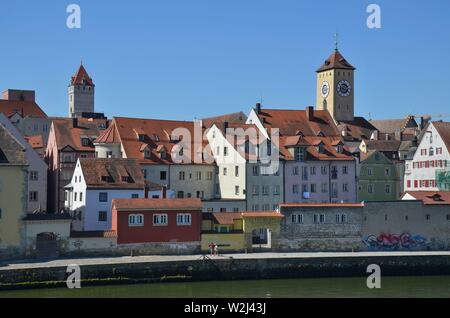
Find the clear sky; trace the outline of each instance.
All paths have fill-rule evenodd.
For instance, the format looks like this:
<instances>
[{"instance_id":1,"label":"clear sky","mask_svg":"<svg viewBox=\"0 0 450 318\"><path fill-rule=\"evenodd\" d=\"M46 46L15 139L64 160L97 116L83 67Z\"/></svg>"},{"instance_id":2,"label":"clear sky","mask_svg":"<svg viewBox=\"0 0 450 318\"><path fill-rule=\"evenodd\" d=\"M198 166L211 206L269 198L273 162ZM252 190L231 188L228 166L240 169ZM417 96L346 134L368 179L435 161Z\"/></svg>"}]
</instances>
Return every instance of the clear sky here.
<instances>
[{"instance_id":1,"label":"clear sky","mask_svg":"<svg viewBox=\"0 0 450 318\"><path fill-rule=\"evenodd\" d=\"M31 1L27 0L0 0L2 13L0 19L0 88L36 89L38 102L49 116L67 115L67 86L81 59L96 84L96 111L104 112L109 116L179 119L188 120L241 110L247 113L256 102L263 98L263 108L303 108L308 105L315 105L315 71L332 52L334 47L334 33L338 32L340 52L357 68L355 79L355 106L357 114L368 117L369 111L374 119L402 117L409 113L450 114L450 0L417 1L409 0L324 0L318 1L284 0L162 0L158 1L54 0ZM368 29L366 8L372 2L381 6L382 29ZM81 6L81 29L68 29L66 8L71 2Z\"/></svg>"}]
</instances>

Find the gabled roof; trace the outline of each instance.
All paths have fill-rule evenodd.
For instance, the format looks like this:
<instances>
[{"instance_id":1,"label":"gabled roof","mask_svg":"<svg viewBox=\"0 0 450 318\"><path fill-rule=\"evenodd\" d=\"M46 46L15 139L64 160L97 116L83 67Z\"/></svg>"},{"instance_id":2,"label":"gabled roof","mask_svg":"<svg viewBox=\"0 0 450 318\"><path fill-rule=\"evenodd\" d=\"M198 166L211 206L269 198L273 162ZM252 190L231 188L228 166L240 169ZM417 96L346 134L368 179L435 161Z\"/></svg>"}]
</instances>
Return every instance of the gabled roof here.
<instances>
[{"instance_id":1,"label":"gabled roof","mask_svg":"<svg viewBox=\"0 0 450 318\"><path fill-rule=\"evenodd\" d=\"M338 123L338 127L345 141L361 141L364 139L370 139L373 132L377 130L369 121L362 117L354 117L354 120L350 121L341 121Z\"/></svg>"},{"instance_id":2,"label":"gabled roof","mask_svg":"<svg viewBox=\"0 0 450 318\"><path fill-rule=\"evenodd\" d=\"M110 127L106 130L97 138L96 143L100 141L105 142L112 142L121 141L126 157L137 159L142 163L155 164L170 164L174 162L171 156L172 149L180 142L177 140L172 140L171 136L174 131L180 129L189 131L191 135L191 157L194 162L194 158L200 157L198 150L202 150L207 141L203 139L201 144L197 144L194 135L195 122L191 121L179 121L167 120L114 117ZM160 153L160 146L164 146L167 151L166 158L161 158ZM151 151L150 157L146 157L142 149L148 146ZM144 139L139 139L135 132L143 135ZM203 138L204 127L202 129L200 138Z\"/></svg>"},{"instance_id":3,"label":"gabled roof","mask_svg":"<svg viewBox=\"0 0 450 318\"><path fill-rule=\"evenodd\" d=\"M414 116L410 115L405 118L401 119L374 120L372 120L369 122L381 132L379 133L386 133L390 134L394 133L398 131L403 132L406 130L406 133L413 134L415 129L419 129L419 126L415 120Z\"/></svg>"},{"instance_id":4,"label":"gabled roof","mask_svg":"<svg viewBox=\"0 0 450 318\"><path fill-rule=\"evenodd\" d=\"M52 124L54 129L55 139L59 150L69 147L76 151L94 151L95 149L92 143L85 147L82 143L82 138L87 138L93 141L99 136L101 132L100 125L105 125L107 120L88 119L78 118L78 122L76 126L73 125L73 119L59 119L53 120Z\"/></svg>"},{"instance_id":5,"label":"gabled roof","mask_svg":"<svg viewBox=\"0 0 450 318\"><path fill-rule=\"evenodd\" d=\"M245 123L247 119L247 116L241 111L242 112L238 112L227 114L215 116L202 119L202 121L203 125L207 128L211 127L214 123L222 123L226 122L231 123Z\"/></svg>"},{"instance_id":6,"label":"gabled roof","mask_svg":"<svg viewBox=\"0 0 450 318\"><path fill-rule=\"evenodd\" d=\"M47 115L45 113L36 102L32 101L8 100L0 99L0 112L5 114L8 117L10 117L17 113L23 118L28 117L47 118Z\"/></svg>"},{"instance_id":7,"label":"gabled roof","mask_svg":"<svg viewBox=\"0 0 450 318\"><path fill-rule=\"evenodd\" d=\"M307 115L307 110L270 109L266 109L264 108L257 114L261 122L265 128L279 128L280 135L289 136L299 135L300 133L305 136L317 136L321 132L326 136L340 136L339 132L333 120L328 111L324 110L314 110L312 119L308 120Z\"/></svg>"},{"instance_id":8,"label":"gabled roof","mask_svg":"<svg viewBox=\"0 0 450 318\"><path fill-rule=\"evenodd\" d=\"M203 213L202 215L204 220L209 220L213 221L214 224L225 225L233 225L235 219L242 219L242 213L238 212L218 212L216 213Z\"/></svg>"},{"instance_id":9,"label":"gabled roof","mask_svg":"<svg viewBox=\"0 0 450 318\"><path fill-rule=\"evenodd\" d=\"M202 203L200 199L194 198L187 198L185 199L113 199L112 204L114 208L118 211L149 210L202 210Z\"/></svg>"},{"instance_id":10,"label":"gabled roof","mask_svg":"<svg viewBox=\"0 0 450 318\"><path fill-rule=\"evenodd\" d=\"M6 128L6 127L0 124L0 165L6 164L9 165L27 165L28 163L26 157L25 148L19 142Z\"/></svg>"},{"instance_id":11,"label":"gabled roof","mask_svg":"<svg viewBox=\"0 0 450 318\"><path fill-rule=\"evenodd\" d=\"M417 200L422 201L424 204L429 205L450 205L450 192L448 191L405 191L404 196L408 194L409 195Z\"/></svg>"},{"instance_id":12,"label":"gabled roof","mask_svg":"<svg viewBox=\"0 0 450 318\"><path fill-rule=\"evenodd\" d=\"M434 122L431 124L433 124L439 134L446 146L449 153L450 153L450 122Z\"/></svg>"},{"instance_id":13,"label":"gabled roof","mask_svg":"<svg viewBox=\"0 0 450 318\"><path fill-rule=\"evenodd\" d=\"M144 189L145 185L144 177L137 161L132 159L102 158L91 158L89 159L80 159L80 164L86 184L88 188L94 188L139 189Z\"/></svg>"},{"instance_id":14,"label":"gabled roof","mask_svg":"<svg viewBox=\"0 0 450 318\"><path fill-rule=\"evenodd\" d=\"M71 83L71 85L86 85L95 86L93 82L91 77L88 74L86 70L82 64L81 64L78 70L72 78Z\"/></svg>"},{"instance_id":15,"label":"gabled roof","mask_svg":"<svg viewBox=\"0 0 450 318\"><path fill-rule=\"evenodd\" d=\"M346 60L338 50L335 50L319 69L318 68L317 72L321 72L326 70L337 69L342 69L355 70L355 67L354 67L349 63Z\"/></svg>"},{"instance_id":16,"label":"gabled roof","mask_svg":"<svg viewBox=\"0 0 450 318\"><path fill-rule=\"evenodd\" d=\"M369 150L388 151L398 151L400 147L401 143L401 141L393 140L367 140L365 142Z\"/></svg>"}]
</instances>

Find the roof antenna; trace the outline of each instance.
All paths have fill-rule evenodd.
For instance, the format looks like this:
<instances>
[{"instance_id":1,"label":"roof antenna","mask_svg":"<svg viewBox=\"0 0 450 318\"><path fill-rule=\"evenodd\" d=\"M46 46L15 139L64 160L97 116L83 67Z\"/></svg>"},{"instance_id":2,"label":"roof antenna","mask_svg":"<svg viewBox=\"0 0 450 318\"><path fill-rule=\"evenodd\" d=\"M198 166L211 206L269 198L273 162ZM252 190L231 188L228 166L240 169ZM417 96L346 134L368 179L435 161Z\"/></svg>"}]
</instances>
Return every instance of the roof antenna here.
<instances>
[{"instance_id":1,"label":"roof antenna","mask_svg":"<svg viewBox=\"0 0 450 318\"><path fill-rule=\"evenodd\" d=\"M370 112L368 113L369 117L369 121L372 121L371 113Z\"/></svg>"}]
</instances>

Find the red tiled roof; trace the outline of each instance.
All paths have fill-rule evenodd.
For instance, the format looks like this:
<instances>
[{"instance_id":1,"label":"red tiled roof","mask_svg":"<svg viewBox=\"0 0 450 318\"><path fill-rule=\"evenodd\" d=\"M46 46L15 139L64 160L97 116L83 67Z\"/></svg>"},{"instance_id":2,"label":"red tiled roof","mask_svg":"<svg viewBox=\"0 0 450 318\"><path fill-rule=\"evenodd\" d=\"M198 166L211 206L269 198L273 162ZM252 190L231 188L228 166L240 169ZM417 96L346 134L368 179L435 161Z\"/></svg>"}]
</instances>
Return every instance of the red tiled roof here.
<instances>
[{"instance_id":1,"label":"red tiled roof","mask_svg":"<svg viewBox=\"0 0 450 318\"><path fill-rule=\"evenodd\" d=\"M283 203L279 204L279 207L329 207L363 207L364 203L362 202L360 203Z\"/></svg>"},{"instance_id":2,"label":"red tiled roof","mask_svg":"<svg viewBox=\"0 0 450 318\"><path fill-rule=\"evenodd\" d=\"M113 199L112 204L118 211L147 210L202 210L202 203L200 199L194 198L188 198L186 199Z\"/></svg>"},{"instance_id":3,"label":"red tiled roof","mask_svg":"<svg viewBox=\"0 0 450 318\"><path fill-rule=\"evenodd\" d=\"M74 76L72 78L71 84L74 85L81 85L86 84L91 86L95 86L93 82L91 77L88 74L86 70L83 65L80 65L79 69L78 70Z\"/></svg>"},{"instance_id":4,"label":"red tiled roof","mask_svg":"<svg viewBox=\"0 0 450 318\"><path fill-rule=\"evenodd\" d=\"M202 122L205 127L210 127L215 123L222 123L226 122L231 123L239 123L243 124L246 122L247 116L242 112L235 112L237 113L233 113L216 116L202 119Z\"/></svg>"},{"instance_id":5,"label":"red tiled roof","mask_svg":"<svg viewBox=\"0 0 450 318\"><path fill-rule=\"evenodd\" d=\"M234 212L219 212L215 213L202 213L203 219L207 219L212 220L215 224L226 225L233 225L235 219L241 219L242 217L242 213Z\"/></svg>"},{"instance_id":6,"label":"red tiled roof","mask_svg":"<svg viewBox=\"0 0 450 318\"><path fill-rule=\"evenodd\" d=\"M450 192L446 191L406 191L405 194L409 194L417 200L422 201L424 204L429 205L450 205Z\"/></svg>"},{"instance_id":7,"label":"red tiled roof","mask_svg":"<svg viewBox=\"0 0 450 318\"><path fill-rule=\"evenodd\" d=\"M90 158L88 159L80 159L80 163L83 173L84 178L88 188L109 188L144 189L145 185L144 177L139 164L136 159L98 158Z\"/></svg>"},{"instance_id":8,"label":"red tiled roof","mask_svg":"<svg viewBox=\"0 0 450 318\"><path fill-rule=\"evenodd\" d=\"M32 101L28 101L6 100L0 100L0 112L5 114L8 117L10 117L16 113L20 114L23 118L31 116L31 117L46 118L48 117L43 110L39 106L36 102Z\"/></svg>"},{"instance_id":9,"label":"red tiled roof","mask_svg":"<svg viewBox=\"0 0 450 318\"><path fill-rule=\"evenodd\" d=\"M179 121L135 118L115 117L111 125L95 142L113 142L120 141L122 145L127 158L139 159L141 163L153 163L170 164L174 162L171 156L172 149L177 145L178 141L171 140L172 132L177 129L187 130L191 135L191 157L193 162L196 157L200 162L201 156L199 150L203 150L205 145L207 144L207 140L202 140L201 144L197 144L194 138L194 127L195 123L191 121ZM147 144L151 151L150 158L146 158L143 150ZM163 145L167 151L165 159L161 157L159 151ZM144 136L144 140L140 140L135 132ZM203 138L204 129L202 129L200 138Z\"/></svg>"},{"instance_id":10,"label":"red tiled roof","mask_svg":"<svg viewBox=\"0 0 450 318\"><path fill-rule=\"evenodd\" d=\"M86 147L82 143L82 138L87 138L93 141L100 135L101 131L99 127L100 124L105 125L107 120L88 119L78 118L78 123L76 127L73 126L73 119L59 119L53 120L52 124L54 128L55 137L58 148L60 150L68 146L78 151L96 151L92 143Z\"/></svg>"},{"instance_id":11,"label":"red tiled roof","mask_svg":"<svg viewBox=\"0 0 450 318\"><path fill-rule=\"evenodd\" d=\"M450 122L434 122L432 123L443 140L446 146L448 151L450 152Z\"/></svg>"},{"instance_id":12,"label":"red tiled roof","mask_svg":"<svg viewBox=\"0 0 450 318\"><path fill-rule=\"evenodd\" d=\"M318 68L317 72L321 72L326 70L337 69L342 69L355 70L355 67L354 67L349 63L346 60L338 50L335 50L319 69Z\"/></svg>"},{"instance_id":13,"label":"red tiled roof","mask_svg":"<svg viewBox=\"0 0 450 318\"><path fill-rule=\"evenodd\" d=\"M30 144L33 149L39 149L44 147L44 143L42 135L37 135L35 136L25 136L24 139Z\"/></svg>"},{"instance_id":14,"label":"red tiled roof","mask_svg":"<svg viewBox=\"0 0 450 318\"><path fill-rule=\"evenodd\" d=\"M354 117L353 121L340 121L338 125L339 130L343 136L343 139L347 141L361 141L365 139L370 139L373 132L377 130L369 121L362 117ZM342 134L343 131L346 134Z\"/></svg>"}]
</instances>

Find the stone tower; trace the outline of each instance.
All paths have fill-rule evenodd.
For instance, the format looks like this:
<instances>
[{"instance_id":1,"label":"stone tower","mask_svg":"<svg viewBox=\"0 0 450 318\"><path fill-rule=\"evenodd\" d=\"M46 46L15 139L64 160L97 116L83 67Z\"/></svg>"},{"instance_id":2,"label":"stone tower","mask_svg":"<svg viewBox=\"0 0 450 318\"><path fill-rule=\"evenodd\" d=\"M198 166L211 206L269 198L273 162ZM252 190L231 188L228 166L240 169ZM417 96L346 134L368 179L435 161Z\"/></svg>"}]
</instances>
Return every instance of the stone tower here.
<instances>
[{"instance_id":1,"label":"stone tower","mask_svg":"<svg viewBox=\"0 0 450 318\"><path fill-rule=\"evenodd\" d=\"M336 122L347 121L354 121L354 74L355 68L349 63L345 59L336 47L335 51L333 53L317 71L317 89L316 106L318 110L328 110L330 114Z\"/></svg>"},{"instance_id":2,"label":"stone tower","mask_svg":"<svg viewBox=\"0 0 450 318\"><path fill-rule=\"evenodd\" d=\"M77 72L72 78L68 88L69 104L69 117L76 117L81 116L82 112L93 113L94 111L94 106L95 86L92 80L89 76L83 65L81 64Z\"/></svg>"}]
</instances>

